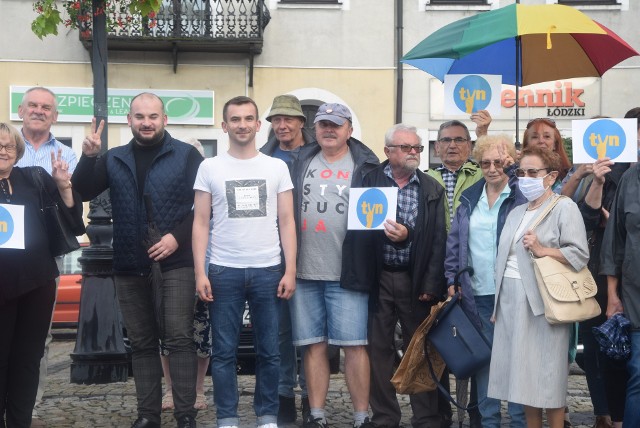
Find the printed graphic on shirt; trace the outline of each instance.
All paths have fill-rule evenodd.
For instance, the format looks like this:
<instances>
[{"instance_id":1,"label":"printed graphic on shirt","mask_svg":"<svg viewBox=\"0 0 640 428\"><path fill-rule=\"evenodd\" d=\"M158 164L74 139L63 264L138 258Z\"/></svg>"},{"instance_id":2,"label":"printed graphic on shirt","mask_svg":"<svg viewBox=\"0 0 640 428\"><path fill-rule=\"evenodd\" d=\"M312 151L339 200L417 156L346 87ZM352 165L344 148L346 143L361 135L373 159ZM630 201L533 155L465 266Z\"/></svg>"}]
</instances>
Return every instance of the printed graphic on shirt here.
<instances>
[{"instance_id":1,"label":"printed graphic on shirt","mask_svg":"<svg viewBox=\"0 0 640 428\"><path fill-rule=\"evenodd\" d=\"M354 167L352 158L350 154L335 162L329 163L319 154L310 163L305 173L302 191L301 222L300 226L301 234L301 245L298 257L298 278L335 281L340 279L342 246L347 229L347 221L350 186Z\"/></svg>"},{"instance_id":2,"label":"printed graphic on shirt","mask_svg":"<svg viewBox=\"0 0 640 428\"><path fill-rule=\"evenodd\" d=\"M225 181L226 192L228 207L228 214L229 218L238 218L265 217L267 214L266 208L267 202L267 197L266 180L262 179L253 179L251 180L233 180Z\"/></svg>"}]
</instances>

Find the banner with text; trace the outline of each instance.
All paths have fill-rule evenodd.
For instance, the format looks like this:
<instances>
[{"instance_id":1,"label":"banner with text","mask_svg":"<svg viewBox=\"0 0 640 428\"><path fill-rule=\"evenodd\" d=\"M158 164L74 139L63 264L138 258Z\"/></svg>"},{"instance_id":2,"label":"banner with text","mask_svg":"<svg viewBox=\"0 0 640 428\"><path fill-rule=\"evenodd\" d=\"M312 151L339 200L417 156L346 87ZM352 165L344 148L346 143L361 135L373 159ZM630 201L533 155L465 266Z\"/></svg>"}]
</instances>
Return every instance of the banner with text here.
<instances>
[{"instance_id":1,"label":"banner with text","mask_svg":"<svg viewBox=\"0 0 640 428\"><path fill-rule=\"evenodd\" d=\"M199 90L155 90L151 91L140 89L108 89L108 95L107 106L110 123L127 123L127 115L129 111L132 98L142 92L151 92L157 95L163 100L170 125L214 125L214 92ZM94 101L92 88L69 87L47 87L56 94L59 113L58 122L69 122L90 123L94 115ZM25 86L10 86L10 120L19 121L18 109L24 94L31 87Z\"/></svg>"},{"instance_id":2,"label":"banner with text","mask_svg":"<svg viewBox=\"0 0 640 428\"><path fill-rule=\"evenodd\" d=\"M637 136L637 119L618 119L602 118L587 120L572 120L572 145L573 163L592 163L598 159L606 157L617 162L637 162L638 157Z\"/></svg>"}]
</instances>

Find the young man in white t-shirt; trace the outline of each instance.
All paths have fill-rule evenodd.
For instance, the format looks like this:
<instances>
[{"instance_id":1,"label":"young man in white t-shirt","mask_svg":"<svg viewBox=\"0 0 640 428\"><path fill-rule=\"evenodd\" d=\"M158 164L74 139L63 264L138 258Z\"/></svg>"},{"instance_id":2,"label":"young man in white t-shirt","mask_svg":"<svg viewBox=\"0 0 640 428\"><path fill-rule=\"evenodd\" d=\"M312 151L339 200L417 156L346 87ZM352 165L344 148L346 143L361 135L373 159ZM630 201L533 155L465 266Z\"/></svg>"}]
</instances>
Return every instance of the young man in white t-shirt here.
<instances>
[{"instance_id":1,"label":"young man in white t-shirt","mask_svg":"<svg viewBox=\"0 0 640 428\"><path fill-rule=\"evenodd\" d=\"M197 293L202 301L209 302L213 334L211 372L214 384L214 400L217 410L217 427L235 427L239 426L236 368L236 355L245 301L249 304L256 342L256 383L254 403L258 428L277 428L279 367L280 363L278 337L279 299L289 299L295 291L296 273L296 237L293 210L292 184L287 166L282 160L263 155L256 150L255 137L260 127L257 106L252 99L243 96L230 99L223 108L223 131L229 135L229 151L216 157L207 159L201 164L194 184L195 194L193 245ZM205 256L208 245L212 256L206 273L205 269ZM212 213L213 231L209 242L209 221ZM281 261L280 244L281 242L285 260Z\"/></svg>"}]
</instances>

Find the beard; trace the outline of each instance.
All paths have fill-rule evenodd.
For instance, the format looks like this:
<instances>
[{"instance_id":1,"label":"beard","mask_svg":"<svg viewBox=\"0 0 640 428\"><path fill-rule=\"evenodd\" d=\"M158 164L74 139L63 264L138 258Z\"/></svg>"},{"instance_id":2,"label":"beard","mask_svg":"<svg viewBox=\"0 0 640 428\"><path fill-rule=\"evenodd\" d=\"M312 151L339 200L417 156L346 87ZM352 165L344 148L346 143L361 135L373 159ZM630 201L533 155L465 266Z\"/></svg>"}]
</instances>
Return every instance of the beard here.
<instances>
[{"instance_id":1,"label":"beard","mask_svg":"<svg viewBox=\"0 0 640 428\"><path fill-rule=\"evenodd\" d=\"M160 129L155 132L150 136L145 136L137 129L131 128L132 133L137 143L144 146L151 146L159 143L163 140L164 136L164 128Z\"/></svg>"}]
</instances>

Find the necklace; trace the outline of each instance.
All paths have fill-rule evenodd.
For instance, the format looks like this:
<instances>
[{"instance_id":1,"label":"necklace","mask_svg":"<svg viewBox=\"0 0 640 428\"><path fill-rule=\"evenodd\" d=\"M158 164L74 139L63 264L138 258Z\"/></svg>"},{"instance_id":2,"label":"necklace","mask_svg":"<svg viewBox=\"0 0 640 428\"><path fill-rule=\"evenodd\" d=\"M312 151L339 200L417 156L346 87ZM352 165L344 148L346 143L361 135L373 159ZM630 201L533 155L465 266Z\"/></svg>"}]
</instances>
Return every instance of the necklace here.
<instances>
[{"instance_id":1,"label":"necklace","mask_svg":"<svg viewBox=\"0 0 640 428\"><path fill-rule=\"evenodd\" d=\"M527 207L527 211L532 211L537 209L548 200L551 196L550 194L549 196L537 204L532 207Z\"/></svg>"},{"instance_id":2,"label":"necklace","mask_svg":"<svg viewBox=\"0 0 640 428\"><path fill-rule=\"evenodd\" d=\"M2 178L4 179L0 179L0 190L1 190L7 203L11 201L12 189L11 184L8 178Z\"/></svg>"}]
</instances>

